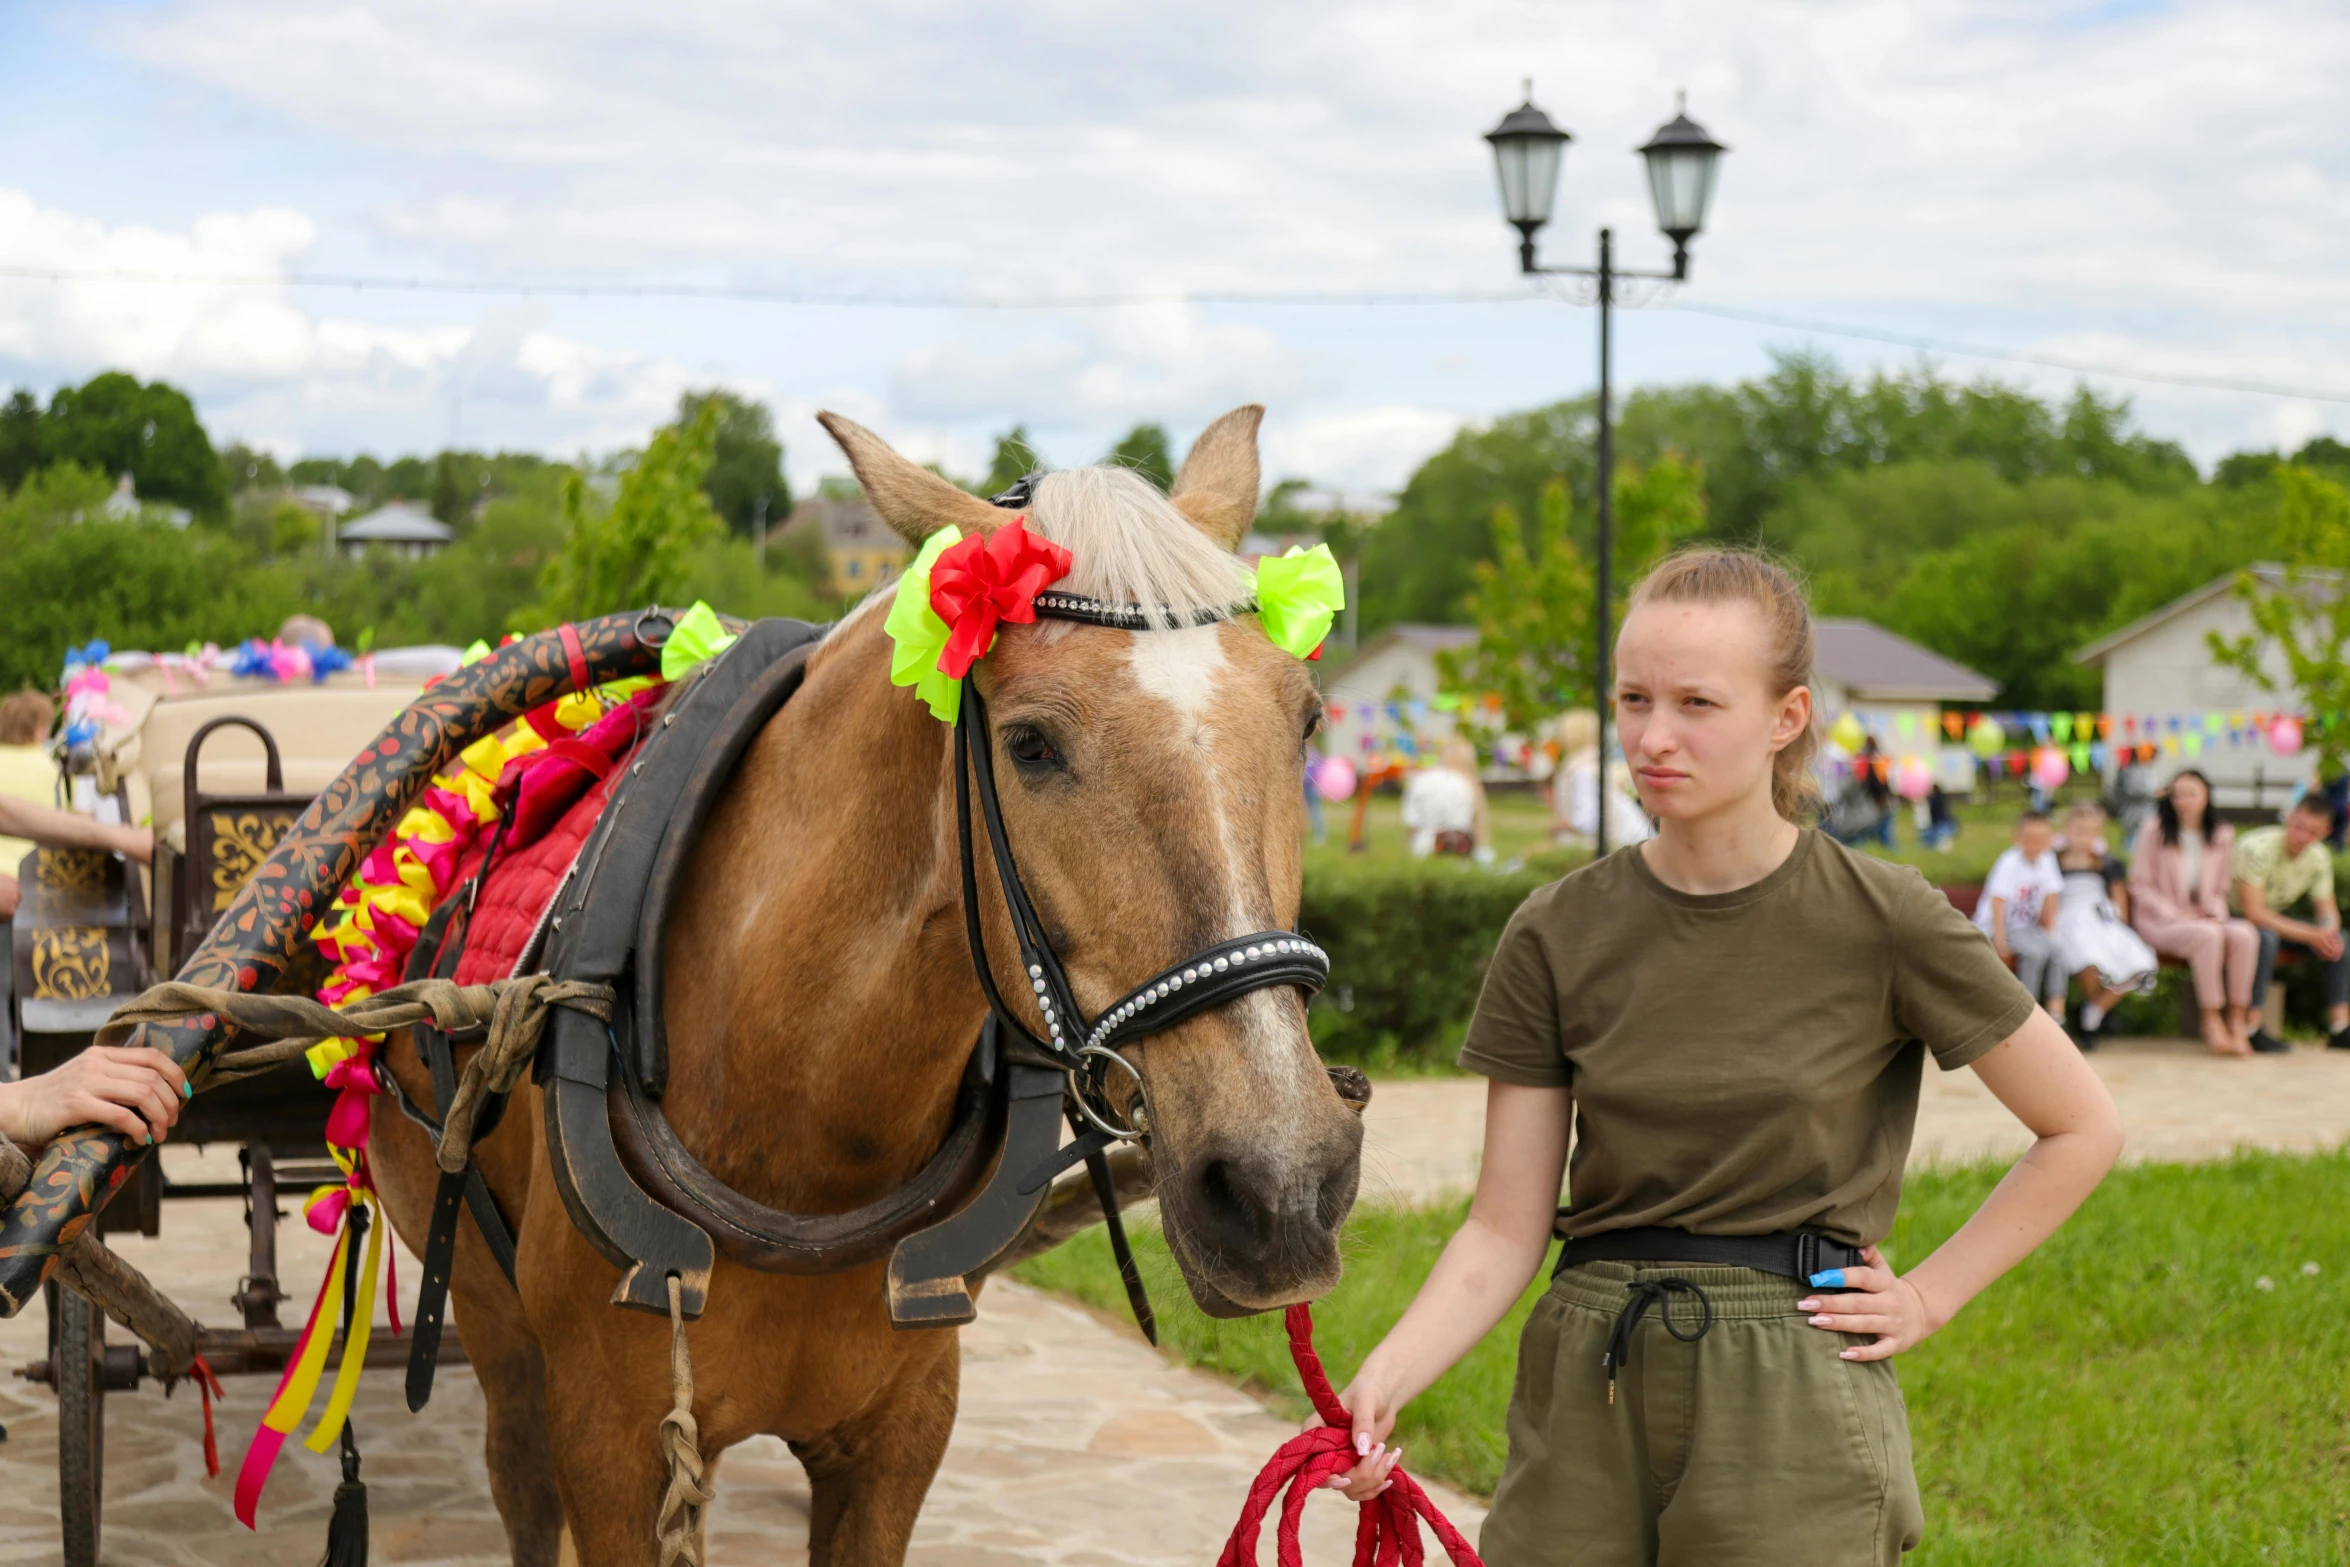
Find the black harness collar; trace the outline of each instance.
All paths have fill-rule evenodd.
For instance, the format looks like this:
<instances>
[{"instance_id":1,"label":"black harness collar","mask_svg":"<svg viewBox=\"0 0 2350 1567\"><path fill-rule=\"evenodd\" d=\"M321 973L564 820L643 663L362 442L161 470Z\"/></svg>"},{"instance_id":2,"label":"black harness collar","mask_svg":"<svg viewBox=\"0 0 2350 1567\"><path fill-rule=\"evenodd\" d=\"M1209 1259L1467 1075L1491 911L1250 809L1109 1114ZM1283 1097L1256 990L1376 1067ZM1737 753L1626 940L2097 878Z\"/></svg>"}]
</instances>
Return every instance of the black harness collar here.
<instances>
[{"instance_id":1,"label":"black harness collar","mask_svg":"<svg viewBox=\"0 0 2350 1567\"><path fill-rule=\"evenodd\" d=\"M967 1279L990 1268L1028 1227L1053 1177L1081 1161L1088 1166L1138 1319L1156 1341L1152 1315L1124 1235L1104 1151L1118 1139L1147 1140L1151 1126L1139 1076L1122 1047L1260 988L1290 984L1312 994L1328 980L1328 955L1294 931L1263 931L1227 938L1150 976L1093 1018L1080 1005L1022 882L1001 812L985 699L967 675L953 741L962 899L972 960L988 1004L947 1141L908 1185L849 1215L801 1216L764 1208L717 1182L684 1147L658 1109L667 1066L658 971L661 927L701 824L750 741L797 688L822 628L763 620L688 680L629 769L556 896L547 922L545 968L556 977L613 983L623 1002L610 1026L566 1009L555 1014L537 1064L554 1184L575 1227L623 1273L613 1302L666 1315L668 1278L677 1277L685 1316L701 1314L716 1253L762 1271L820 1274L860 1265L889 1250L887 1294L894 1327L952 1325L976 1317ZM1040 1028L1005 1002L986 948L977 873L974 814L986 833ZM1037 597L1038 616L1136 631L1168 623L1141 607L1047 593ZM453 1178L435 1210L435 1227L453 1231L465 1192ZM1115 1069L1133 1079L1121 1118L1105 1075ZM1254 607L1239 605L1183 619L1212 624Z\"/></svg>"}]
</instances>

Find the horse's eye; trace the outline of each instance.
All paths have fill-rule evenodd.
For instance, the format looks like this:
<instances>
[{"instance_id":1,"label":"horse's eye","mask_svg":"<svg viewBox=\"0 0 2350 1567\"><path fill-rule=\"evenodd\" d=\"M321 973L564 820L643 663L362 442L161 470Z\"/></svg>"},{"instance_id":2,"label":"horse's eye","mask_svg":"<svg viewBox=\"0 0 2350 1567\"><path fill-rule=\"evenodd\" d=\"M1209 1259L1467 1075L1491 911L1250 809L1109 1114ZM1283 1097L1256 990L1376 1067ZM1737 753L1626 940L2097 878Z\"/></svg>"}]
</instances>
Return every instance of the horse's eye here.
<instances>
[{"instance_id":1,"label":"horse's eye","mask_svg":"<svg viewBox=\"0 0 2350 1567\"><path fill-rule=\"evenodd\" d=\"M1008 730L1005 738L1006 750L1015 763L1025 769L1041 769L1057 767L1062 764L1062 757L1042 733L1032 728L1020 727Z\"/></svg>"},{"instance_id":2,"label":"horse's eye","mask_svg":"<svg viewBox=\"0 0 2350 1567\"><path fill-rule=\"evenodd\" d=\"M1322 709L1318 707L1309 712L1304 720L1302 740L1309 742L1323 728L1324 717Z\"/></svg>"}]
</instances>

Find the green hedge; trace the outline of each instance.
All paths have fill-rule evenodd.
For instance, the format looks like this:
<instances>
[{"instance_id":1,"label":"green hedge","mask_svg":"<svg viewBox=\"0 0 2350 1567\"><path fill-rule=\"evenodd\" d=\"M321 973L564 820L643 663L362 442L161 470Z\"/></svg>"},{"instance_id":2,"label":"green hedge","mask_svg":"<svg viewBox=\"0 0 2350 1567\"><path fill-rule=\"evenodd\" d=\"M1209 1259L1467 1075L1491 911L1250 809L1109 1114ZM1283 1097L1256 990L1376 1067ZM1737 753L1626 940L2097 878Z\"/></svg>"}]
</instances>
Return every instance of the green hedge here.
<instances>
[{"instance_id":1,"label":"green hedge","mask_svg":"<svg viewBox=\"0 0 2350 1567\"><path fill-rule=\"evenodd\" d=\"M1472 1011L1487 963L1511 914L1529 893L1569 868L1546 858L1520 870L1496 873L1457 859L1393 862L1347 862L1310 869L1303 888L1301 928L1331 952L1332 982L1311 1010L1312 1031L1325 1057L1380 1069L1449 1063Z\"/></svg>"}]
</instances>

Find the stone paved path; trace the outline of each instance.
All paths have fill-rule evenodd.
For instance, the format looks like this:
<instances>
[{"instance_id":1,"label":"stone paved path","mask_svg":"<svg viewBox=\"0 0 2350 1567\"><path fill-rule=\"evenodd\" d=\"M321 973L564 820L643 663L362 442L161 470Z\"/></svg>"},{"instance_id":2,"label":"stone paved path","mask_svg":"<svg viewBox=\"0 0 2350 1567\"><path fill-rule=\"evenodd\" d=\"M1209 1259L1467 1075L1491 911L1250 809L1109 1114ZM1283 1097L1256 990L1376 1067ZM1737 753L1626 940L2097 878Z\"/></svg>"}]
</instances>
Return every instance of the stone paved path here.
<instances>
[{"instance_id":1,"label":"stone paved path","mask_svg":"<svg viewBox=\"0 0 2350 1567\"><path fill-rule=\"evenodd\" d=\"M2303 1046L2289 1054L2241 1060L2216 1058L2195 1041L2132 1038L2108 1042L2088 1058L2118 1102L2129 1138L2125 1160L2189 1163L2224 1157L2240 1145L2308 1152L2350 1139L2350 1053ZM1473 1188L1481 1152L1485 1083L1475 1078L1432 1078L1379 1083L1368 1113L1362 1201L1404 1204L1423 1202ZM2017 1156L2030 1144L2030 1134L1994 1099L1972 1071L1941 1072L1927 1066L1911 1166Z\"/></svg>"},{"instance_id":2,"label":"stone paved path","mask_svg":"<svg viewBox=\"0 0 2350 1567\"><path fill-rule=\"evenodd\" d=\"M917 1567L1209 1567L1260 1465L1296 1428L1220 1381L1166 1363L1133 1331L1001 1279L987 1287L978 1324L965 1332L961 1411L947 1457L919 1523L910 1560ZM236 1525L229 1510L234 1474L274 1380L247 1376L228 1382L229 1402L218 1410L223 1475L204 1477L195 1391L184 1385L167 1401L154 1386L108 1398L104 1561L131 1567L316 1567L338 1472L334 1460L288 1443L270 1483L256 1536ZM444 1368L426 1416L407 1414L397 1370L366 1372L356 1406L378 1567L502 1567L509 1557L479 1466L484 1414L477 1386L464 1368ZM713 1567L804 1562L809 1497L803 1473L780 1442L764 1438L732 1448L722 1462L709 1534ZM0 1564L57 1564L55 1403L47 1388L0 1378ZM172 1203L160 1239L114 1236L112 1243L201 1318L226 1326L245 1246L239 1205L231 1200ZM279 1229L285 1288L309 1299L329 1250L290 1213ZM1307 1560L1319 1565L1349 1560L1354 1509L1319 1497L1308 1510ZM46 1352L39 1307L0 1325L0 1366L8 1371ZM168 1150L181 1178L234 1178L233 1157ZM1482 1509L1440 1489L1438 1504L1473 1537ZM404 1299L413 1299L415 1259L399 1257Z\"/></svg>"}]
</instances>

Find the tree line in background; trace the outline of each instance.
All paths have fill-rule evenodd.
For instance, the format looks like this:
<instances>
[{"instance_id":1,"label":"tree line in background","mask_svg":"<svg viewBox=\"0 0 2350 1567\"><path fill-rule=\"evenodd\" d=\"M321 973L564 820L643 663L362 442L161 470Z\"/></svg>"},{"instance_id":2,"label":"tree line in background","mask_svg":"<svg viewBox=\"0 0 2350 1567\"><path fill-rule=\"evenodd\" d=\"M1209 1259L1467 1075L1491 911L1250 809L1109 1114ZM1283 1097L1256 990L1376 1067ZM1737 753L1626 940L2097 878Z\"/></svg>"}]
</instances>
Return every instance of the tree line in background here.
<instances>
[{"instance_id":1,"label":"tree line in background","mask_svg":"<svg viewBox=\"0 0 2350 1567\"><path fill-rule=\"evenodd\" d=\"M2296 554L2279 530L2301 482L2335 494L2350 477L2350 447L2321 436L2293 454L2238 452L2204 478L2177 447L2136 428L2127 405L2082 388L2058 407L1996 382L1960 383L1927 367L1855 380L1819 358L1785 355L1768 374L1739 384L1639 390L1626 399L1618 430L1616 582L1627 587L1655 550L1689 536L1763 544L1803 569L1820 615L1867 617L1998 680L2001 705L2038 709L2094 706L2099 673L2072 662L2075 649L2215 578L2256 561ZM1588 397L1505 417L1463 433L1419 468L1362 547L1363 630L1406 621L1474 622L1487 630L1489 677L1538 637L1556 639L1543 679L1588 703L1588 608L1531 604L1525 583L1579 584L1594 543L1594 405Z\"/></svg>"},{"instance_id":2,"label":"tree line in background","mask_svg":"<svg viewBox=\"0 0 2350 1567\"><path fill-rule=\"evenodd\" d=\"M266 634L296 609L323 616L347 637L372 627L376 644L471 640L628 604L705 597L737 614L835 613L822 541L800 528L757 542L794 504L769 410L726 390L690 392L644 451L570 463L519 453L277 460L241 445L216 453L184 394L116 371L40 402L21 390L0 404L0 689L53 679L64 647L92 637L156 648ZM1626 398L1618 430L1616 581L1623 587L1664 548L1694 537L1763 543L1804 569L1822 615L1864 615L1993 677L2005 706L2064 709L2094 704L2096 672L2071 663L2072 650L2224 572L2267 558L2323 570L2333 534L2305 522L2350 503L2350 447L2321 437L2292 454L2238 452L2204 478L2176 446L2137 429L2128 407L2082 388L2058 406L1992 381L1959 382L1927 367L1854 379L1818 357L1786 355L1765 375L1735 385L1656 388ZM1484 636L1454 678L1501 694L1513 722L1588 700L1595 409L1588 397L1508 416L1464 432L1416 469L1389 514L1375 520L1299 509L1300 479L1273 485L1259 523L1267 534L1321 533L1358 560L1363 633L1402 621L1473 622ZM356 514L397 498L428 507L457 537L427 559L331 553L320 517L294 493L321 484L347 491ZM987 473L960 483L991 496L1046 465L1024 425L997 438ZM1164 426L1139 423L1104 456L1170 487L1176 458ZM184 530L107 503L125 473L143 504L185 509Z\"/></svg>"}]
</instances>

